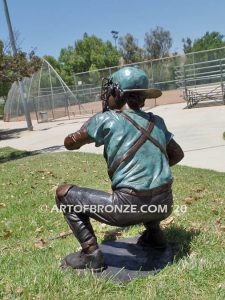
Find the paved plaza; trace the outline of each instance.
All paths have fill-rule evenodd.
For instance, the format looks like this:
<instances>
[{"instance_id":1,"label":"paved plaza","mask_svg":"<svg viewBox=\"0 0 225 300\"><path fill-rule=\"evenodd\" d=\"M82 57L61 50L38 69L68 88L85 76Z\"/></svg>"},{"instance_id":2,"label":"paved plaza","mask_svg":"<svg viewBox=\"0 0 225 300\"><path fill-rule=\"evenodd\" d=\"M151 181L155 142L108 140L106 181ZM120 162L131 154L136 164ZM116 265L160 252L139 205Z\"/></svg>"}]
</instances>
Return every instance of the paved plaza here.
<instances>
[{"instance_id":1,"label":"paved plaza","mask_svg":"<svg viewBox=\"0 0 225 300\"><path fill-rule=\"evenodd\" d=\"M225 106L220 106L202 107L190 109L184 109L186 103L173 104L157 106L151 109L152 112L159 115L164 118L168 128L174 135L174 139L181 145L185 153L185 157L180 164L195 167L211 169L225 173L225 141L223 138L223 132L225 132ZM0 147L10 146L17 149L33 151L36 150L42 150L43 152L64 151L68 151L63 147L63 142L66 135L79 129L88 117L79 117L69 120L59 120L47 123L41 123L33 122L34 130L30 131L26 130L26 122L0 122L0 132L1 136L0 143ZM103 147L96 148L94 144L88 144L78 151L102 154Z\"/></svg>"}]
</instances>

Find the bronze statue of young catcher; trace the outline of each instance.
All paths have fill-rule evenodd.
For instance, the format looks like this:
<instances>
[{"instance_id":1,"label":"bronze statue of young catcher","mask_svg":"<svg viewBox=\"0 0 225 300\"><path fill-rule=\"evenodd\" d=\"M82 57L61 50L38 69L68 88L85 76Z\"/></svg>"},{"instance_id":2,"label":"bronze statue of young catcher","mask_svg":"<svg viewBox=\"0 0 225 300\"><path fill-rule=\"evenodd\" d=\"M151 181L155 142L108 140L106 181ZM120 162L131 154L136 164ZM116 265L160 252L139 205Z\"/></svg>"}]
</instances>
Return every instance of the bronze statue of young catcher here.
<instances>
[{"instance_id":1,"label":"bronze statue of young catcher","mask_svg":"<svg viewBox=\"0 0 225 300\"><path fill-rule=\"evenodd\" d=\"M123 227L143 223L146 229L138 240L138 244L147 247L166 248L167 242L159 225L160 221L168 217L172 211L173 200L171 187L172 183L172 177L170 166L178 163L184 156L182 149L175 141L172 134L168 131L163 119L151 112L145 113L142 109L146 98L156 98L162 95L160 90L148 88L148 78L144 71L135 67L124 67L116 72L109 78L103 78L101 96L103 103L103 112L95 115L88 120L78 131L67 136L64 141L65 147L69 150L76 150L86 144L95 142L96 147L104 145L104 156L107 163L109 176L112 182L112 194L92 189L77 186L73 184L63 184L58 187L56 193L56 201L58 206L67 207L63 211L66 220L81 245L82 250L74 255L71 266L76 269L83 269L88 268L94 271L100 271L107 267L104 261L104 257L98 246L97 240L90 221L91 218L106 224ZM79 206L79 210L74 209ZM151 207L156 209L147 209Z\"/></svg>"}]
</instances>

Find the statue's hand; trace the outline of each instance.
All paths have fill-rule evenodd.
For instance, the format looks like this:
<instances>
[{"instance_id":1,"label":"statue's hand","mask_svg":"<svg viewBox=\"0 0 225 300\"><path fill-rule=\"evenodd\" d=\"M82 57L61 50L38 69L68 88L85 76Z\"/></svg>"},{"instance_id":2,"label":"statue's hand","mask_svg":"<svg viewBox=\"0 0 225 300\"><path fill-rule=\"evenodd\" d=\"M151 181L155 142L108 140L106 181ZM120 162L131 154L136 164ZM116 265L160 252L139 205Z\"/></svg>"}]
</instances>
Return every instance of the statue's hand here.
<instances>
[{"instance_id":1,"label":"statue's hand","mask_svg":"<svg viewBox=\"0 0 225 300\"><path fill-rule=\"evenodd\" d=\"M76 132L71 134L66 137L64 141L64 145L67 150L76 150L83 146L84 145L93 142L92 138L88 135L86 127L82 126L82 128Z\"/></svg>"}]
</instances>

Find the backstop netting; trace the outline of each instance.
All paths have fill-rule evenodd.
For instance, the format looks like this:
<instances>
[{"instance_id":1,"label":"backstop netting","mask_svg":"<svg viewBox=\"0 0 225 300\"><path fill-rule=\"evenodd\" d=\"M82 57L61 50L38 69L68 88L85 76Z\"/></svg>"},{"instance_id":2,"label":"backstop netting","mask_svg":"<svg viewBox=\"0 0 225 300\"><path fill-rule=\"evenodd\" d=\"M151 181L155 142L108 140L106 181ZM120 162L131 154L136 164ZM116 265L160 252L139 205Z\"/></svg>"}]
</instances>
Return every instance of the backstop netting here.
<instances>
[{"instance_id":1,"label":"backstop netting","mask_svg":"<svg viewBox=\"0 0 225 300\"><path fill-rule=\"evenodd\" d=\"M66 84L58 74L47 61L43 60L40 70L34 74L31 78L25 78L22 80L23 86L23 92L27 102L27 107L30 113L32 119L37 119L38 122L43 122L61 118L73 116L76 114L80 113L81 107L76 96L70 88ZM24 120L24 105L21 98L21 93L18 82L14 82L8 94L4 110L4 121L17 121Z\"/></svg>"}]
</instances>

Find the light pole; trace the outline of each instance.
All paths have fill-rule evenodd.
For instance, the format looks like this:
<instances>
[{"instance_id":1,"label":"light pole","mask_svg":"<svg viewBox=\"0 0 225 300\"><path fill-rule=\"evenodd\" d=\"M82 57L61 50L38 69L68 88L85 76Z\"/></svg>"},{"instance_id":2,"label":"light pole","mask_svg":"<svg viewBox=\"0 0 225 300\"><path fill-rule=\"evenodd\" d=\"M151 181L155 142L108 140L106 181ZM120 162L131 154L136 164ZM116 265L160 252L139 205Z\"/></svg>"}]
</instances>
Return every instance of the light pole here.
<instances>
[{"instance_id":1,"label":"light pole","mask_svg":"<svg viewBox=\"0 0 225 300\"><path fill-rule=\"evenodd\" d=\"M111 33L115 41L115 48L117 48L117 41L119 32L114 30L112 30Z\"/></svg>"},{"instance_id":2,"label":"light pole","mask_svg":"<svg viewBox=\"0 0 225 300\"><path fill-rule=\"evenodd\" d=\"M27 100L25 94L24 86L22 81L20 80L18 80L19 90L20 88L20 94L24 109L24 112L27 124L28 130L32 131L33 129L32 123L31 120L30 113L28 109ZM3 0L5 14L8 28L10 41L11 46L13 53L14 57L17 53L17 52L15 40L13 32L11 23L8 9L7 2L6 0Z\"/></svg>"}]
</instances>

